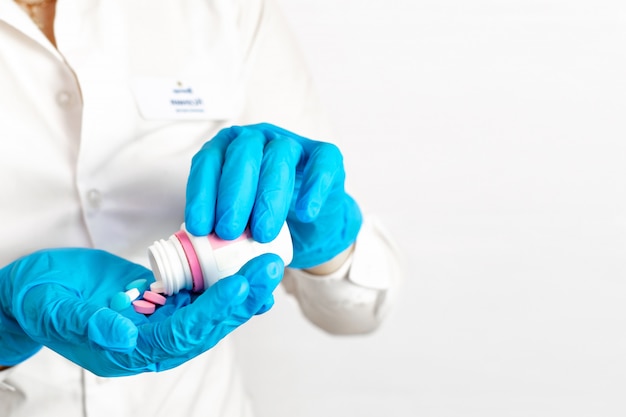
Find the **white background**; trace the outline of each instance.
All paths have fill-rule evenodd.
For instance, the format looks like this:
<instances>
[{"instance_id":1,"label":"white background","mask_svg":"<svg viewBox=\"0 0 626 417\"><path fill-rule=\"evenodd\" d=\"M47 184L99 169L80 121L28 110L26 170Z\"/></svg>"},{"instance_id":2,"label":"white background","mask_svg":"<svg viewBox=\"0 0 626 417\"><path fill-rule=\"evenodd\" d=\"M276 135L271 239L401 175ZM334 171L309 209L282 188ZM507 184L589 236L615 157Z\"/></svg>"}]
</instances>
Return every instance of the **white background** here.
<instances>
[{"instance_id":1,"label":"white background","mask_svg":"<svg viewBox=\"0 0 626 417\"><path fill-rule=\"evenodd\" d=\"M244 361L260 417L393 417L626 416L626 107L626 2L538 0L281 0L307 57L321 94L329 110L345 154L350 190L368 211L377 213L395 236L406 257L408 275L399 304L379 331L367 337L330 337L306 323L291 300L280 297L274 309L240 331Z\"/></svg>"}]
</instances>

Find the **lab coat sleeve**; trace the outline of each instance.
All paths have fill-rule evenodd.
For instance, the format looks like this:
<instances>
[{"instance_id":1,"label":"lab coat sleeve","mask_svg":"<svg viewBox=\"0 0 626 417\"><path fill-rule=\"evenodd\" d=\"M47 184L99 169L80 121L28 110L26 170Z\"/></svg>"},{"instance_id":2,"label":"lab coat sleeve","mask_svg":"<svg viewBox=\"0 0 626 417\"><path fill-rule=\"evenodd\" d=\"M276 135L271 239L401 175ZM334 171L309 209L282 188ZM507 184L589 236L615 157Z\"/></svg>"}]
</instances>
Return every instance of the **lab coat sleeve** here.
<instances>
[{"instance_id":1,"label":"lab coat sleeve","mask_svg":"<svg viewBox=\"0 0 626 417\"><path fill-rule=\"evenodd\" d=\"M303 313L310 321L322 329L332 334L358 334L371 332L379 326L396 297L398 287L403 279L402 262L398 251L388 234L375 218L366 218L359 234L353 251L350 257L338 271L326 276L314 275L298 269L287 268L283 283L286 291L296 297Z\"/></svg>"}]
</instances>

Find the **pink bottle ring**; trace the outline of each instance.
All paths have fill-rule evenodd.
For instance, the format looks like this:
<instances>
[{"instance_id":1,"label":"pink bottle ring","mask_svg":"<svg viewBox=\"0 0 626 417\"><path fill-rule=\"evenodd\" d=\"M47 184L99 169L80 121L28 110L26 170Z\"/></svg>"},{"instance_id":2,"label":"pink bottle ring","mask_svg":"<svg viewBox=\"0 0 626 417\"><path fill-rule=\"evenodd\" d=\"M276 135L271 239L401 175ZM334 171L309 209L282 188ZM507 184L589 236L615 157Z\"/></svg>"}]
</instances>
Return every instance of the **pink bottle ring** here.
<instances>
[{"instance_id":1,"label":"pink bottle ring","mask_svg":"<svg viewBox=\"0 0 626 417\"><path fill-rule=\"evenodd\" d=\"M204 290L203 273L196 253L191 241L184 230L180 230L174 234L181 244L189 265L191 271L192 281L192 290L195 292L199 292Z\"/></svg>"}]
</instances>

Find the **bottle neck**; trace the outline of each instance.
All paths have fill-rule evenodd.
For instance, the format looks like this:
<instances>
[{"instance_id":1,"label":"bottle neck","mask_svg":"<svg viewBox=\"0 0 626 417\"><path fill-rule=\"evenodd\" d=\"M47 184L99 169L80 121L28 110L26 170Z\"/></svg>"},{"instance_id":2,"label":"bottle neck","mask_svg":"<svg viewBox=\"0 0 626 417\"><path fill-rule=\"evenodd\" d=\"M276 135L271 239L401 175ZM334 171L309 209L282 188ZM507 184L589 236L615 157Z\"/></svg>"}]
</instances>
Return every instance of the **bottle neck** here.
<instances>
[{"instance_id":1,"label":"bottle neck","mask_svg":"<svg viewBox=\"0 0 626 417\"><path fill-rule=\"evenodd\" d=\"M176 294L183 289L187 289L191 290L193 286L191 271L186 258L185 252L179 241L175 236L171 236L168 240L159 240L153 243L148 249L149 261L156 280L162 283L164 291L168 295Z\"/></svg>"}]
</instances>

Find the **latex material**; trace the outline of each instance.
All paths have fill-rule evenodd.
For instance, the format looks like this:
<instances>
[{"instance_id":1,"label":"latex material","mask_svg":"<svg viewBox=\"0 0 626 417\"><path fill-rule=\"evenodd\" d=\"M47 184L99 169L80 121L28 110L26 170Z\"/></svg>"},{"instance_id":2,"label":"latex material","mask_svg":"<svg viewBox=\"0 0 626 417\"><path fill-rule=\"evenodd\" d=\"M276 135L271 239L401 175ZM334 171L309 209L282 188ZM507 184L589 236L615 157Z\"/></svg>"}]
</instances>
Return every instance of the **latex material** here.
<instances>
[{"instance_id":1,"label":"latex material","mask_svg":"<svg viewBox=\"0 0 626 417\"><path fill-rule=\"evenodd\" d=\"M267 310L273 301L272 293L282 278L284 266L279 256L268 254L252 259L237 274L222 280L194 299L187 291L167 298L167 303L150 316L138 315L131 306L118 313L108 307L110 299L130 282L141 277L154 282L151 272L145 268L100 250L67 248L37 252L13 263L0 270L0 364L13 365L28 358L44 345L97 375L110 377L134 374L147 371L160 371L177 366L211 348L234 329L255 315Z\"/></svg>"},{"instance_id":2,"label":"latex material","mask_svg":"<svg viewBox=\"0 0 626 417\"><path fill-rule=\"evenodd\" d=\"M260 124L223 129L194 156L187 186L187 200L185 218L187 230L194 235L205 235L213 231L223 239L236 239L249 224L254 240L266 242L276 237L283 223L287 221L293 239L294 255L290 266L296 268L313 267L329 260L350 246L355 240L362 222L362 217L358 205L344 190L345 174L341 152L335 145L311 140L270 124Z\"/></svg>"}]
</instances>

